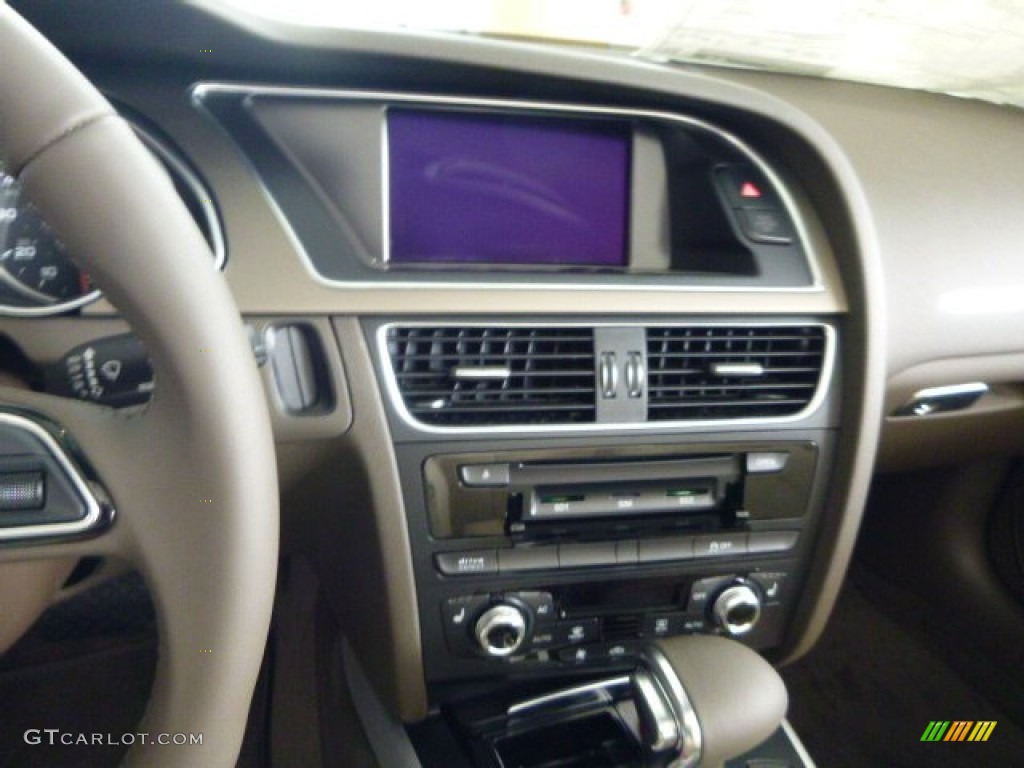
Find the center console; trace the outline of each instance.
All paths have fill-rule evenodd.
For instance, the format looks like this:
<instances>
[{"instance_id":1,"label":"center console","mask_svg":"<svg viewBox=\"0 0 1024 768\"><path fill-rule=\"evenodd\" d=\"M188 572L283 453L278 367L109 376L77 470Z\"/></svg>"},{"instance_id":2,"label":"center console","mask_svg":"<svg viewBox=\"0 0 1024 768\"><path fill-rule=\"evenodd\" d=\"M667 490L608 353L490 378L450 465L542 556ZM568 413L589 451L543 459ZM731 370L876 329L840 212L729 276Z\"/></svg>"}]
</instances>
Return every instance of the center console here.
<instances>
[{"instance_id":1,"label":"center console","mask_svg":"<svg viewBox=\"0 0 1024 768\"><path fill-rule=\"evenodd\" d=\"M836 329L828 324L795 320L764 325L753 319L617 322L594 318L589 322L498 325L487 319L434 322L393 318L362 323L374 350L394 442L412 556L428 699L473 765L670 765L645 748L636 682L654 644L724 637L773 659L785 652L809 578L837 445ZM795 734L756 730L751 759L775 759L779 765L805 765ZM427 765L451 765L448 749L430 757L434 736L416 738ZM744 679L732 693L731 706L759 695Z\"/></svg>"},{"instance_id":2,"label":"center console","mask_svg":"<svg viewBox=\"0 0 1024 768\"><path fill-rule=\"evenodd\" d=\"M387 562L345 569L362 584L387 584L415 607L427 711L453 713L464 705L499 707L493 723L468 728L511 751L531 749L532 734L504 705L631 672L652 643L723 635L775 661L795 652L808 636L838 524L832 489L845 487L851 442L839 444L844 362L856 361L843 291L824 230L803 190L774 155L767 158L721 122L648 103L599 105L207 83L192 96L240 145L299 244L307 268L321 286L344 292L354 317L335 323L348 369L373 365L372 392L355 421L382 407L401 491L388 510L375 509L378 535L411 555L411 579ZM597 720L577 722L581 735Z\"/></svg>"},{"instance_id":3,"label":"center console","mask_svg":"<svg viewBox=\"0 0 1024 768\"><path fill-rule=\"evenodd\" d=\"M425 535L415 549L422 599L428 669L442 676L475 675L483 665L514 664L517 671L629 662L640 639L690 633L727 633L761 649L779 644L793 599L799 588L801 554L814 531L809 512L816 469L828 447L819 441L801 441L676 443L579 448L434 454L421 448L400 451L421 472L409 485L422 488L422 502L409 497L409 510L427 521Z\"/></svg>"},{"instance_id":4,"label":"center console","mask_svg":"<svg viewBox=\"0 0 1024 768\"><path fill-rule=\"evenodd\" d=\"M693 634L725 635L770 655L782 647L803 588L820 521L820 508L835 447L836 409L828 388L835 382L834 328L819 323L619 324L605 322L509 327L480 323L428 324L396 320L366 323L364 332L377 343L379 374L387 393L413 557L427 688L438 703L448 700L463 682L532 680L632 668L641 647L653 640ZM618 369L602 378L602 364L611 356ZM656 406L670 402L674 408L665 415ZM740 375L758 367L765 375Z\"/></svg>"},{"instance_id":5,"label":"center console","mask_svg":"<svg viewBox=\"0 0 1024 768\"><path fill-rule=\"evenodd\" d=\"M831 438L807 434L769 440L702 439L695 442L656 441L539 449L440 452L435 444L399 446L418 582L427 679L444 680L490 673L552 672L564 669L630 663L640 640L692 633L729 634L760 650L779 646L800 588L806 554L815 533L813 506L819 469L830 458Z\"/></svg>"}]
</instances>

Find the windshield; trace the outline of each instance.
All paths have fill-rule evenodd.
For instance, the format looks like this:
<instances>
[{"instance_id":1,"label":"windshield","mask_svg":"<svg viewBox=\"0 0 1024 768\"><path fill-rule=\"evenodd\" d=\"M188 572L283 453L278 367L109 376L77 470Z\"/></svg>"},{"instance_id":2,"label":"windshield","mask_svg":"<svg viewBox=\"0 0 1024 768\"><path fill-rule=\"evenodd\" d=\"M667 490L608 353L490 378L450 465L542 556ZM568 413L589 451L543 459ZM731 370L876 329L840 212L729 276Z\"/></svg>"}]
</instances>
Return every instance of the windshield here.
<instances>
[{"instance_id":1,"label":"windshield","mask_svg":"<svg viewBox=\"0 0 1024 768\"><path fill-rule=\"evenodd\" d=\"M1024 2L1018 0L639 0L334 0L218 0L243 11L304 25L362 28L417 29L614 48L655 60L705 63L795 73L935 91L1024 107Z\"/></svg>"}]
</instances>

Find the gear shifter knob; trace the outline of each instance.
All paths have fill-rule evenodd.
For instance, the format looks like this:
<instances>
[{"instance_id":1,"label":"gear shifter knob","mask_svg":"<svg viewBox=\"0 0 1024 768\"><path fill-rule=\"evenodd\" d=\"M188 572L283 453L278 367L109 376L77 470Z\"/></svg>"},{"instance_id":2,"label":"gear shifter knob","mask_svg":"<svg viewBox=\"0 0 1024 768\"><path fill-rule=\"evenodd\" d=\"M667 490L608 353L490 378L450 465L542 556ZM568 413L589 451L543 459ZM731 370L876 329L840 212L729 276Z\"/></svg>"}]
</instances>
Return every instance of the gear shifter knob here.
<instances>
[{"instance_id":1,"label":"gear shifter knob","mask_svg":"<svg viewBox=\"0 0 1024 768\"><path fill-rule=\"evenodd\" d=\"M658 640L647 647L642 656L642 664L633 677L634 699L640 720L641 734L650 756L652 766L718 768L727 760L745 753L765 741L781 725L788 703L788 696L783 682L773 667L752 650L733 640L720 637L693 635Z\"/></svg>"}]
</instances>

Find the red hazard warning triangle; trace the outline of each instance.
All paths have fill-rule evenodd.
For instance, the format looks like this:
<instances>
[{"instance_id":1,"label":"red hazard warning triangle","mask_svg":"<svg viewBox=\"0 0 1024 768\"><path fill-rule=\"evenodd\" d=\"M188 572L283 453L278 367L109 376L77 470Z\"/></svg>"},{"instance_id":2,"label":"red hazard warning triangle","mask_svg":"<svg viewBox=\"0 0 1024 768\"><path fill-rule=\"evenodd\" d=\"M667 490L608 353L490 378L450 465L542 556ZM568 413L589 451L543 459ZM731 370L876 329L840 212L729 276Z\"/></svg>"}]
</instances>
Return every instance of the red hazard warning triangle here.
<instances>
[{"instance_id":1,"label":"red hazard warning triangle","mask_svg":"<svg viewBox=\"0 0 1024 768\"><path fill-rule=\"evenodd\" d=\"M763 195L761 191L754 183L747 181L742 184L740 192L740 196L744 198L759 198Z\"/></svg>"}]
</instances>

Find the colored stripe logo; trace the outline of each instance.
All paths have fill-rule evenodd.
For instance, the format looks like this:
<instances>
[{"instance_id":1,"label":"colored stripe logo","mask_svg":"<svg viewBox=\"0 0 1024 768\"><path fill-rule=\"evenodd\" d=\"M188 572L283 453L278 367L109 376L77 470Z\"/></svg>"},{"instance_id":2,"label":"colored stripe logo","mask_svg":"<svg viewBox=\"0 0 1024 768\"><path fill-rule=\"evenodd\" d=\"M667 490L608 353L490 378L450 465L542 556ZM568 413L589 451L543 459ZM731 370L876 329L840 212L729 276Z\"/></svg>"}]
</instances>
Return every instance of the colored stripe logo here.
<instances>
[{"instance_id":1,"label":"colored stripe logo","mask_svg":"<svg viewBox=\"0 0 1024 768\"><path fill-rule=\"evenodd\" d=\"M930 721L919 741L926 742L936 742L940 741L953 742L969 741L978 742L988 741L998 721Z\"/></svg>"}]
</instances>

